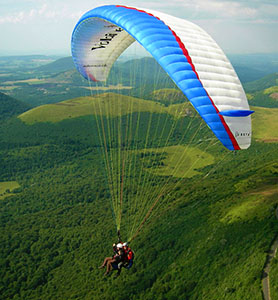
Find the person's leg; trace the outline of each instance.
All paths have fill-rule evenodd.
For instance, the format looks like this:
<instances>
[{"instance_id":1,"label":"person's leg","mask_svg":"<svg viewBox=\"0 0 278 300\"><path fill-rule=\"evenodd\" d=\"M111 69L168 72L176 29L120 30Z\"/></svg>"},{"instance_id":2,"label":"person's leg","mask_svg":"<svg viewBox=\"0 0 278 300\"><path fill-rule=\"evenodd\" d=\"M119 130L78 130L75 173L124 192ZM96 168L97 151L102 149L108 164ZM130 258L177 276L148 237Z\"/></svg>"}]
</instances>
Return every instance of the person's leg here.
<instances>
[{"instance_id":1,"label":"person's leg","mask_svg":"<svg viewBox=\"0 0 278 300\"><path fill-rule=\"evenodd\" d=\"M110 260L112 260L114 259L110 257L106 257L104 260L103 264L98 268L104 268Z\"/></svg>"},{"instance_id":2,"label":"person's leg","mask_svg":"<svg viewBox=\"0 0 278 300\"><path fill-rule=\"evenodd\" d=\"M112 269L112 263L113 263L117 260L113 259L108 261L106 267L107 265L106 272L105 274L108 274Z\"/></svg>"}]
</instances>

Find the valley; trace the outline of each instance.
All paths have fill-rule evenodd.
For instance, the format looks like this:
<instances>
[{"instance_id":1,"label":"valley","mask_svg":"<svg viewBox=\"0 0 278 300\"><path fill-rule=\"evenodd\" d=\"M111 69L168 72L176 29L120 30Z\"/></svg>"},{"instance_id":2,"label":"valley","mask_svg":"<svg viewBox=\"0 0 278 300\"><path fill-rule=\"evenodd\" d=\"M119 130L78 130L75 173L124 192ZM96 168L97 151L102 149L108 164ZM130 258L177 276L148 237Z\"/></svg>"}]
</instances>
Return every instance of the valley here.
<instances>
[{"instance_id":1,"label":"valley","mask_svg":"<svg viewBox=\"0 0 278 300\"><path fill-rule=\"evenodd\" d=\"M29 72L42 72L40 77L35 77L23 68L13 75L13 84L9 75L1 75L1 88L0 149L0 275L0 299L147 299L262 300L261 275L272 240L278 233L278 224L274 213L278 205L277 188L278 180L277 107L273 96L276 92L275 75L260 78L260 84L246 83L246 91L251 95L250 104L255 112L252 116L253 135L251 148L240 151L229 151L222 146L188 102L158 69L156 79L152 82L148 81L148 69L153 67L148 59L123 63L121 73L128 72L131 65L141 69L144 76L127 81L124 75L116 91L106 91L115 79L112 70L109 85L89 88L87 82L71 69L63 70L68 63L66 59L51 62ZM117 239L115 221L121 215L121 234L124 239L132 239L131 246L135 253L134 266L129 270L124 270L119 278L105 277L98 267L103 258L112 254L111 246ZM270 265L269 280L272 299L277 295L277 258L273 258ZM37 88L47 89L46 94ZM9 89L9 85L19 88ZM125 86L133 89L121 89Z\"/></svg>"}]
</instances>

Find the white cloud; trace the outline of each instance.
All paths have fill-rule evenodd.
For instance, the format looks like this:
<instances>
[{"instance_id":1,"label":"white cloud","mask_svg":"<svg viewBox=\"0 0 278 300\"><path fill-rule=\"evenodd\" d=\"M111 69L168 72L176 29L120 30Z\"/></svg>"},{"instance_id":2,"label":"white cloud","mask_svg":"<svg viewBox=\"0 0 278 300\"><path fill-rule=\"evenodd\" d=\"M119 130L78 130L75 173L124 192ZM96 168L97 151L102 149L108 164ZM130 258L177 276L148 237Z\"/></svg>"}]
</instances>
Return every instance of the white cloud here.
<instances>
[{"instance_id":1,"label":"white cloud","mask_svg":"<svg viewBox=\"0 0 278 300\"><path fill-rule=\"evenodd\" d=\"M158 10L162 10L167 13L168 12L177 16L189 19L190 20L203 20L210 19L239 21L249 21L253 23L257 19L264 20L265 23L270 22L274 22L274 20L278 19L278 5L275 4L277 0L269 1L254 0L250 1L230 0L172 0L170 7L168 2L140 2L140 6L152 7Z\"/></svg>"},{"instance_id":2,"label":"white cloud","mask_svg":"<svg viewBox=\"0 0 278 300\"><path fill-rule=\"evenodd\" d=\"M29 17L31 18L35 15L36 11L35 9L31 9L29 12Z\"/></svg>"},{"instance_id":3,"label":"white cloud","mask_svg":"<svg viewBox=\"0 0 278 300\"><path fill-rule=\"evenodd\" d=\"M135 0L131 5L130 1L124 0L121 1L111 0L112 4L114 2L118 4L151 8L155 10L160 10L167 13L168 12L177 16L186 18L190 20L197 19L225 19L254 21L255 19L265 20L265 22L277 19L278 13L278 7L273 1L260 1L214 0L172 0L170 5L168 1L159 1ZM77 19L85 12L99 5L105 5L105 2L98 0L93 2L88 0L79 1L73 0L62 1L60 0L36 0L23 0L29 9L24 10L22 5L19 5L20 2L15 1L21 9L19 11L0 16L0 23L12 23L31 22L35 20L39 17L41 22L51 20L57 22L61 19Z\"/></svg>"},{"instance_id":4,"label":"white cloud","mask_svg":"<svg viewBox=\"0 0 278 300\"><path fill-rule=\"evenodd\" d=\"M261 5L260 9L260 13L261 15L266 17L269 18L277 20L278 18L278 4L274 5L270 4L263 4L265 5Z\"/></svg>"},{"instance_id":5,"label":"white cloud","mask_svg":"<svg viewBox=\"0 0 278 300\"><path fill-rule=\"evenodd\" d=\"M37 11L37 14L41 16L42 15L44 15L47 10L47 4L43 4L41 8Z\"/></svg>"},{"instance_id":6,"label":"white cloud","mask_svg":"<svg viewBox=\"0 0 278 300\"><path fill-rule=\"evenodd\" d=\"M9 23L15 23L13 24L22 23L27 23L39 21L41 23L50 21L55 22L62 21L66 19L78 19L82 14L81 10L73 11L67 6L50 6L45 3L38 8L33 8L29 10L24 10L4 16L0 16L0 24Z\"/></svg>"},{"instance_id":7,"label":"white cloud","mask_svg":"<svg viewBox=\"0 0 278 300\"><path fill-rule=\"evenodd\" d=\"M0 24L7 23L22 23L24 21L25 13L24 11L21 11L13 15L3 16L5 17L0 17Z\"/></svg>"},{"instance_id":8,"label":"white cloud","mask_svg":"<svg viewBox=\"0 0 278 300\"><path fill-rule=\"evenodd\" d=\"M254 7L248 6L243 3L234 1L225 1L209 0L211 1L203 0L196 0L193 4L195 8L196 13L199 18L212 18L210 17L218 18L222 18L224 19L231 18L235 19L248 18L248 19L253 18L258 14L258 10ZM185 7L189 7L193 5L185 1L180 0L176 0L180 4L178 5Z\"/></svg>"}]
</instances>

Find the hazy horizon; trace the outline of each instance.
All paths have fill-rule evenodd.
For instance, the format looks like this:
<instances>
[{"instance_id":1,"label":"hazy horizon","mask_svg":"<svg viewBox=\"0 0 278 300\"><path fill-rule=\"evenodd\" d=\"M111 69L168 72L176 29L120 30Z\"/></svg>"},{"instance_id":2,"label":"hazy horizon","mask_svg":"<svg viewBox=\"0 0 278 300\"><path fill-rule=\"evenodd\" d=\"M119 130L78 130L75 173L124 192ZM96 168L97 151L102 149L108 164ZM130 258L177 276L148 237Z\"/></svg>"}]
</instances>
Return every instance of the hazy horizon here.
<instances>
[{"instance_id":1,"label":"hazy horizon","mask_svg":"<svg viewBox=\"0 0 278 300\"><path fill-rule=\"evenodd\" d=\"M15 57L32 56L36 56L55 57L59 58L70 57L71 53L48 52L43 53L33 52L28 53L28 52L11 53L1 52L0 50L0 57ZM249 53L225 53L228 57L231 56L243 56L270 55L278 55L278 51L276 52L259 52L255 53L251 52ZM151 55L147 53L139 54L138 56L138 52L135 56L135 54L123 53L122 55L125 57L151 57Z\"/></svg>"}]
</instances>

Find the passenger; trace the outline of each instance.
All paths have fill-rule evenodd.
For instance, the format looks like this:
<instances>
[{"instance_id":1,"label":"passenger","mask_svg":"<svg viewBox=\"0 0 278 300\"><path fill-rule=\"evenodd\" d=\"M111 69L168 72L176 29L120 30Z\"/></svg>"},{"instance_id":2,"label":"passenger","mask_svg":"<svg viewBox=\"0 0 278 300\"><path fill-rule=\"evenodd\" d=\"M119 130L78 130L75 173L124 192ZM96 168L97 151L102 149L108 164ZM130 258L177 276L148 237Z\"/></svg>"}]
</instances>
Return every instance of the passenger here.
<instances>
[{"instance_id":1,"label":"passenger","mask_svg":"<svg viewBox=\"0 0 278 300\"><path fill-rule=\"evenodd\" d=\"M118 270L118 273L120 273L119 271L120 269L118 268L118 264L123 261L124 257L123 245L120 243L118 243L115 249L115 245L113 245L114 256L112 257L107 257L105 258L103 264L98 268L104 268L106 265L106 270L105 275L108 275L112 269Z\"/></svg>"}]
</instances>

